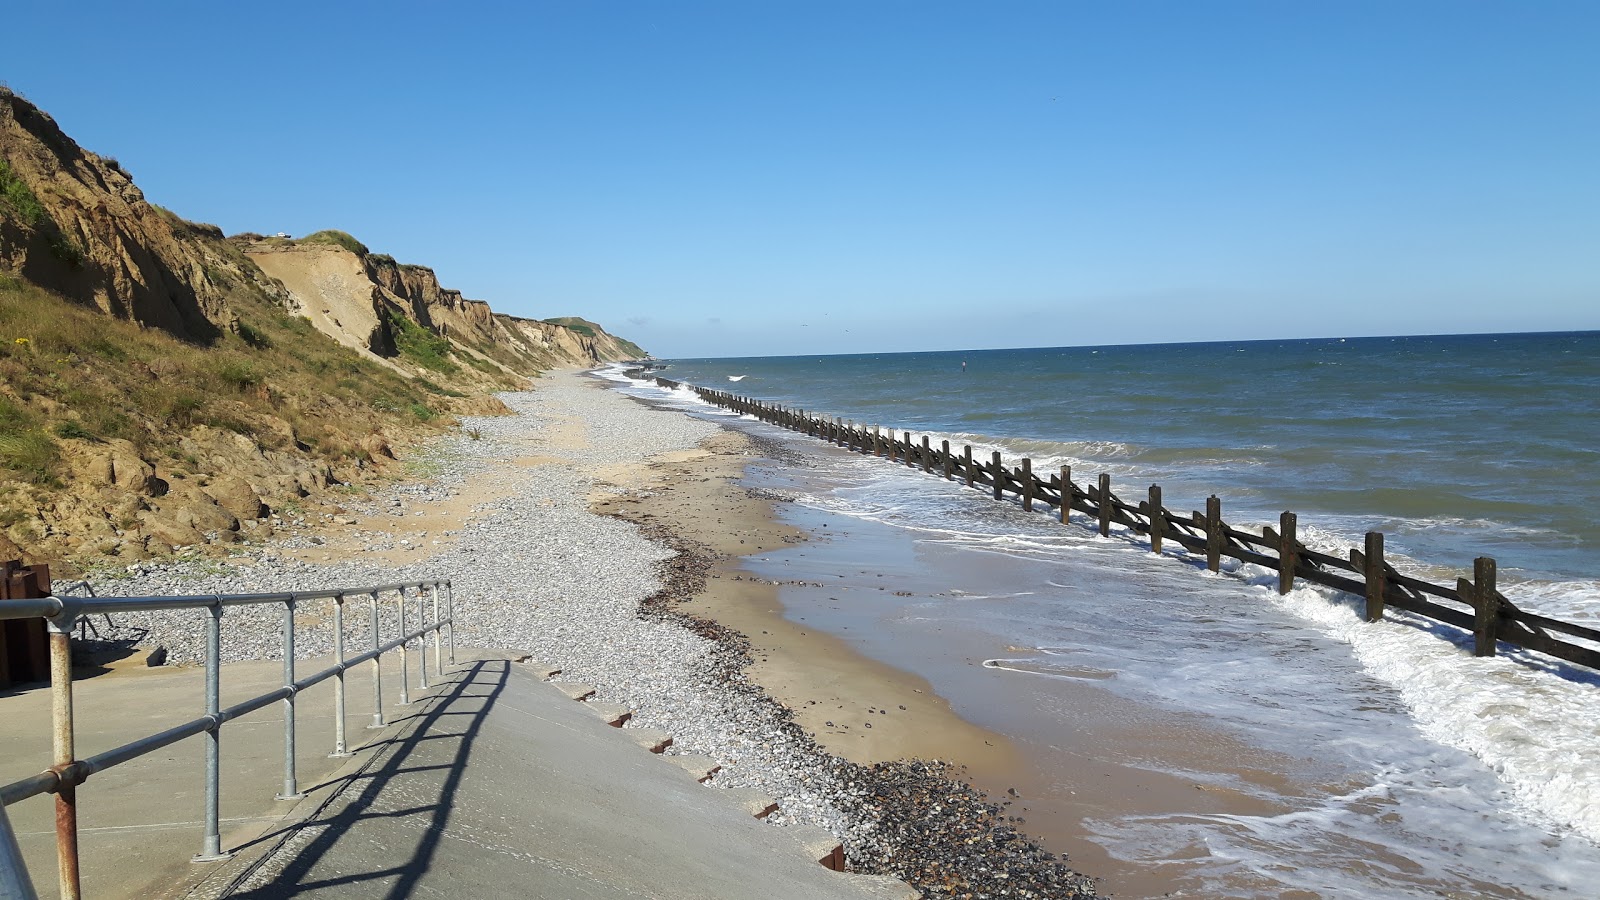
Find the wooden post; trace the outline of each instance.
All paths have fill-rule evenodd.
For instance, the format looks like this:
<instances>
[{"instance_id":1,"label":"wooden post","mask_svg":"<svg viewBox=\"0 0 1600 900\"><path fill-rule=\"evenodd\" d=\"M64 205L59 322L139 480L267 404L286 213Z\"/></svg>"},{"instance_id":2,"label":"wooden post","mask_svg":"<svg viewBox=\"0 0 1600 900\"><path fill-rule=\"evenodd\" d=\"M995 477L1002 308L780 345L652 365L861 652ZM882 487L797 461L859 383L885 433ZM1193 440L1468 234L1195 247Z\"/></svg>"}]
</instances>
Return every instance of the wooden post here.
<instances>
[{"instance_id":1,"label":"wooden post","mask_svg":"<svg viewBox=\"0 0 1600 900\"><path fill-rule=\"evenodd\" d=\"M930 447L930 440L927 435L923 435L922 440L922 468L925 473L931 472L932 453Z\"/></svg>"},{"instance_id":2,"label":"wooden post","mask_svg":"<svg viewBox=\"0 0 1600 900\"><path fill-rule=\"evenodd\" d=\"M1060 471L1060 499L1059 516L1062 524L1069 524L1070 511L1073 500L1073 492L1070 480L1070 466L1062 465Z\"/></svg>"},{"instance_id":3,"label":"wooden post","mask_svg":"<svg viewBox=\"0 0 1600 900\"><path fill-rule=\"evenodd\" d=\"M872 440L873 454L875 458L883 456L883 452L881 432L881 427L875 424L872 429Z\"/></svg>"},{"instance_id":4,"label":"wooden post","mask_svg":"<svg viewBox=\"0 0 1600 900\"><path fill-rule=\"evenodd\" d=\"M1162 499L1162 490L1160 486L1154 484L1149 487L1147 516L1150 524L1151 551L1158 555L1162 553L1164 535L1167 525Z\"/></svg>"},{"instance_id":5,"label":"wooden post","mask_svg":"<svg viewBox=\"0 0 1600 900\"><path fill-rule=\"evenodd\" d=\"M1224 543L1221 502L1217 496L1213 495L1207 498L1205 520L1207 569L1212 572L1220 572L1221 553Z\"/></svg>"},{"instance_id":6,"label":"wooden post","mask_svg":"<svg viewBox=\"0 0 1600 900\"><path fill-rule=\"evenodd\" d=\"M972 455L972 449L970 445L964 445L964 467L965 483L967 487L971 488L974 484L974 463Z\"/></svg>"},{"instance_id":7,"label":"wooden post","mask_svg":"<svg viewBox=\"0 0 1600 900\"><path fill-rule=\"evenodd\" d=\"M898 446L896 441L894 429L892 427L888 429L887 440L887 458L889 462L893 463L897 461Z\"/></svg>"},{"instance_id":8,"label":"wooden post","mask_svg":"<svg viewBox=\"0 0 1600 900\"><path fill-rule=\"evenodd\" d=\"M1111 503L1110 476L1106 473L1101 473L1098 480L1099 498L1098 505L1099 533L1103 536L1109 536L1112 510Z\"/></svg>"},{"instance_id":9,"label":"wooden post","mask_svg":"<svg viewBox=\"0 0 1600 900\"><path fill-rule=\"evenodd\" d=\"M906 430L903 434L905 450L904 457L904 461L907 467L914 467L915 463L915 448L912 439L912 433Z\"/></svg>"},{"instance_id":10,"label":"wooden post","mask_svg":"<svg viewBox=\"0 0 1600 900\"><path fill-rule=\"evenodd\" d=\"M1474 657L1489 657L1495 655L1500 613L1500 604L1496 584L1496 564L1494 559L1489 557L1479 557L1475 559L1473 589L1475 594Z\"/></svg>"},{"instance_id":11,"label":"wooden post","mask_svg":"<svg viewBox=\"0 0 1600 900\"><path fill-rule=\"evenodd\" d=\"M1001 500L1003 496L1005 477L1000 451L994 451L992 454L993 496L995 500Z\"/></svg>"},{"instance_id":12,"label":"wooden post","mask_svg":"<svg viewBox=\"0 0 1600 900\"><path fill-rule=\"evenodd\" d=\"M1031 458L1024 458L1021 463L1022 501L1024 511L1033 511L1033 503L1035 486L1031 468Z\"/></svg>"},{"instance_id":13,"label":"wooden post","mask_svg":"<svg viewBox=\"0 0 1600 900\"><path fill-rule=\"evenodd\" d=\"M1365 536L1365 555L1363 560L1366 592L1366 621L1373 622L1384 619L1386 575L1384 560L1384 535L1380 532L1368 532Z\"/></svg>"},{"instance_id":14,"label":"wooden post","mask_svg":"<svg viewBox=\"0 0 1600 900\"><path fill-rule=\"evenodd\" d=\"M1293 512L1285 511L1280 516L1279 543L1279 576L1278 591L1280 595L1285 595L1292 590L1298 558L1298 549L1296 533L1297 525L1297 516Z\"/></svg>"},{"instance_id":15,"label":"wooden post","mask_svg":"<svg viewBox=\"0 0 1600 900\"><path fill-rule=\"evenodd\" d=\"M943 475L946 480L952 480L952 463L950 451L950 445L948 440L943 440L941 444L941 451L940 455L942 463Z\"/></svg>"}]
</instances>

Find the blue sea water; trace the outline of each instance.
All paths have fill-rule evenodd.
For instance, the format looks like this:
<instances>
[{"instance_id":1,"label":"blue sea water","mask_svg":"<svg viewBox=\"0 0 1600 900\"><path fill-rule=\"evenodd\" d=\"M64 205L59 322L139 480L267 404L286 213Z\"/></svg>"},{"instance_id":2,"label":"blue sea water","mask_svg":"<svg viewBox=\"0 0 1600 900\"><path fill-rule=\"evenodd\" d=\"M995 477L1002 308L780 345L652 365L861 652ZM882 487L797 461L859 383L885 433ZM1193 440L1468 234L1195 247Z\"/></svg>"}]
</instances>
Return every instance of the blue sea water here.
<instances>
[{"instance_id":1,"label":"blue sea water","mask_svg":"<svg viewBox=\"0 0 1600 900\"><path fill-rule=\"evenodd\" d=\"M1033 458L1036 471L1070 463L1078 474L1110 472L1123 495L1160 482L1171 505L1188 497L1197 507L1210 492L1223 498L1228 519L1270 520L1282 509L1345 537L1384 530L1392 547L1421 561L1468 569L1474 555L1496 556L1503 568L1546 577L1594 579L1600 575L1600 332L1360 338L822 356L672 360L663 376L856 421L948 437L954 445Z\"/></svg>"},{"instance_id":2,"label":"blue sea water","mask_svg":"<svg viewBox=\"0 0 1600 900\"><path fill-rule=\"evenodd\" d=\"M802 509L905 535L908 555L881 564L910 582L934 572L943 589L900 599L876 594L846 610L858 648L916 670L980 725L1016 721L993 707L992 679L1012 679L1012 699L1037 720L1025 736L1043 749L1074 728L1071 708L1051 686L1084 679L1132 702L1193 717L1278 761L1295 790L1199 769L1152 751L1144 766L1271 803L1278 815L1107 814L1085 825L1112 858L1173 872L1166 889L1187 896L1600 896L1600 678L1522 651L1474 660L1464 636L1401 613L1378 625L1361 622L1359 598L1305 586L1279 598L1272 573L1241 564L1209 577L1180 549L1153 558L1147 543L1126 532L1106 538L903 467L833 449L613 373L618 388L793 443L810 461L782 484ZM1403 570L1449 584L1480 554L1498 558L1502 590L1524 609L1594 625L1600 615L1600 395L1600 332L1558 334L1375 338L807 357L673 360L662 376L973 448L976 456L1031 457L1036 472L1070 464L1080 485L1105 471L1126 500L1158 482L1172 510L1198 509L1215 492L1235 526L1260 525L1295 510L1306 543L1341 554L1369 530L1385 531L1392 560ZM823 543L777 552L752 563L770 572L829 571L846 557ZM935 649L956 633L986 636L972 644L1005 647L980 668L940 665ZM795 615L810 601L794 591L783 598Z\"/></svg>"}]
</instances>

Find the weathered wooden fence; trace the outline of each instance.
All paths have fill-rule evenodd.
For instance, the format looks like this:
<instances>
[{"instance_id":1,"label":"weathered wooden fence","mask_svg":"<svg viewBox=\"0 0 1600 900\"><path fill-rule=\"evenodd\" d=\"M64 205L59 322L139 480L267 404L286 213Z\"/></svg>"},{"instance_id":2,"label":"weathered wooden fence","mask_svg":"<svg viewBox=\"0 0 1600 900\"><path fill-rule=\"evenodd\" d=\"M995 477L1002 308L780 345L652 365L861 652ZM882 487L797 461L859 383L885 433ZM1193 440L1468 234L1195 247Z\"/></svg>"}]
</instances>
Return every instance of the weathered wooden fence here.
<instances>
[{"instance_id":1,"label":"weathered wooden fence","mask_svg":"<svg viewBox=\"0 0 1600 900\"><path fill-rule=\"evenodd\" d=\"M1364 596L1367 621L1382 620L1386 607L1395 607L1472 632L1476 656L1494 656L1499 641L1600 670L1600 650L1553 636L1564 635L1600 644L1600 630L1535 614L1518 608L1497 589L1495 559L1477 557L1471 579L1459 578L1455 586L1442 586L1401 574L1384 559L1384 535L1369 531L1363 549L1350 548L1347 558L1314 550L1298 541L1296 514L1283 512L1277 529L1264 527L1260 535L1228 525L1222 517L1222 501L1214 495L1207 498L1205 510L1183 515L1164 507L1160 485L1150 485L1147 498L1131 504L1113 493L1109 474L1099 473L1095 484L1076 484L1067 465L1043 478L1033 472L1030 458L1008 469L997 450L986 463L975 459L969 444L955 454L947 440L932 448L926 435L916 444L909 431L901 433L790 408L629 370L630 378L651 378L662 388L688 387L707 402L859 452L992 491L995 500L1016 496L1024 509L1052 508L1064 525L1075 511L1084 514L1106 536L1114 523L1149 538L1153 552L1160 553L1167 540L1205 557L1207 568L1216 573L1224 556L1278 571L1278 593L1287 595L1298 579Z\"/></svg>"}]
</instances>

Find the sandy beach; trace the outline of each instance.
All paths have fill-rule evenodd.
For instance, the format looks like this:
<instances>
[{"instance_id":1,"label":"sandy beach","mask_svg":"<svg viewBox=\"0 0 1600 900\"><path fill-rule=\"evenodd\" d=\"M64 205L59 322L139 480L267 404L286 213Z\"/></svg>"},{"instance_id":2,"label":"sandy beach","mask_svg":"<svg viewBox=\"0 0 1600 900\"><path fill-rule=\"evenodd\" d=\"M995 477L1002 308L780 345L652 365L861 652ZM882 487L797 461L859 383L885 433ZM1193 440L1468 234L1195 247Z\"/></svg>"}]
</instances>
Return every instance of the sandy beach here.
<instances>
[{"instance_id":1,"label":"sandy beach","mask_svg":"<svg viewBox=\"0 0 1600 900\"><path fill-rule=\"evenodd\" d=\"M801 532L777 520L777 496L740 485L749 464L779 453L733 431L624 397L575 372L543 378L534 391L502 396L516 415L465 421L460 434L427 448L411 460L411 476L385 489L339 497L337 505L301 511L306 527L270 544L235 551L229 559L139 565L94 580L98 594L211 593L354 585L402 578L449 577L455 585L459 643L525 648L568 678L597 686L600 698L636 710L631 726L661 728L674 736L673 752L709 755L722 765L713 787L758 787L781 802L771 824L805 823L829 828L844 841L853 868L903 877L935 896L1090 897L1095 886L1027 837L1002 796L990 801L955 768L916 760L947 760L975 772L1013 772L1019 765L1013 742L959 717L925 679L862 655L837 638L786 619L777 599L781 585L740 568L743 555L801 543ZM199 657L198 632L182 613L124 617L108 635L166 647L174 665ZM244 608L224 628L224 659L271 659L276 647L276 616ZM327 651L326 629L308 629L296 651L308 656ZM310 603L298 613L313 623L325 614Z\"/></svg>"}]
</instances>

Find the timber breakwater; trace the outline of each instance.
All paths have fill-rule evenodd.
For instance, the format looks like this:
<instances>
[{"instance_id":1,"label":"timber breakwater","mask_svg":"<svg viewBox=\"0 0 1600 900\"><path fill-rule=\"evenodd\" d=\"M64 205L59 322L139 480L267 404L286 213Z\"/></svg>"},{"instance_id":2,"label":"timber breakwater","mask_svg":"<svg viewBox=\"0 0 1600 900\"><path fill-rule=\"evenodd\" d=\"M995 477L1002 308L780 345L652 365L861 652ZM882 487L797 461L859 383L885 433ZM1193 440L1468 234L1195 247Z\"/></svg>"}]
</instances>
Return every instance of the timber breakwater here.
<instances>
[{"instance_id":1,"label":"timber breakwater","mask_svg":"<svg viewBox=\"0 0 1600 900\"><path fill-rule=\"evenodd\" d=\"M1341 556L1309 548L1297 538L1298 515L1285 510L1276 529L1264 526L1259 534L1229 525L1223 518L1223 501L1214 494L1205 499L1205 510L1178 514L1164 505L1162 487L1151 484L1145 499L1129 503L1113 492L1110 474L1099 473L1094 484L1074 483L1070 465L1041 478L1028 457L1009 463L995 450L987 461L975 459L970 444L955 452L947 439L933 447L928 436L867 425L654 376L637 369L624 373L634 378L651 378L658 387L691 390L708 403L845 448L991 492L995 501L1018 501L1025 512L1052 510L1063 525L1071 522L1073 512L1081 513L1105 537L1117 526L1130 537L1148 540L1152 553L1161 554L1168 542L1203 559L1207 570L1218 573L1224 558L1275 570L1279 595L1293 591L1297 579L1363 596L1366 621L1380 621L1390 606L1470 632L1474 656L1495 656L1502 645L1534 651L1591 670L1600 670L1600 630L1522 609L1497 588L1497 560L1478 556L1469 577L1459 577L1454 585L1437 584L1403 574L1384 559L1384 533L1367 532L1363 547Z\"/></svg>"}]
</instances>

